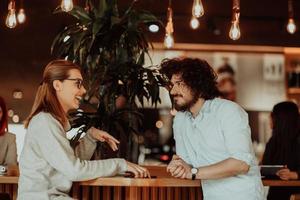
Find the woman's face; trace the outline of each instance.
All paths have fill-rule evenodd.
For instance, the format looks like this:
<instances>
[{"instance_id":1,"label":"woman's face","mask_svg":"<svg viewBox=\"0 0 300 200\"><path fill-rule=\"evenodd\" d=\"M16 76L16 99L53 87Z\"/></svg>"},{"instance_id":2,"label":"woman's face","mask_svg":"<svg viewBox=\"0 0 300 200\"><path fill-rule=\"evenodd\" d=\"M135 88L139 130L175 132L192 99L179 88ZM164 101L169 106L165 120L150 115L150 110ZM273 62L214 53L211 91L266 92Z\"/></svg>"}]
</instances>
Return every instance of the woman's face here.
<instances>
[{"instance_id":1,"label":"woman's face","mask_svg":"<svg viewBox=\"0 0 300 200\"><path fill-rule=\"evenodd\" d=\"M57 97L61 105L65 112L66 114L69 110L74 109L78 109L80 104L80 100L81 100L86 91L83 85L82 86L83 80L82 76L80 72L80 71L76 69L73 69L69 71L69 77L63 81L55 80L53 83L54 89L55 87Z\"/></svg>"}]
</instances>

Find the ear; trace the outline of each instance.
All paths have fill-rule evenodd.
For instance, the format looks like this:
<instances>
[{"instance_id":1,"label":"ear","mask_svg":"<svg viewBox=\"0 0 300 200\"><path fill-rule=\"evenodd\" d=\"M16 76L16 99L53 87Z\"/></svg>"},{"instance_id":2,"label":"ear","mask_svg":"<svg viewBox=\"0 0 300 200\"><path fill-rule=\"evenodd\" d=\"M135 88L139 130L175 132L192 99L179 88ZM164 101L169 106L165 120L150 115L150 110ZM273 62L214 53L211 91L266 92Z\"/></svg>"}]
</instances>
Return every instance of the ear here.
<instances>
[{"instance_id":1,"label":"ear","mask_svg":"<svg viewBox=\"0 0 300 200\"><path fill-rule=\"evenodd\" d=\"M60 91L62 88L62 82L59 80L54 80L52 84L53 84L53 86L56 91Z\"/></svg>"}]
</instances>

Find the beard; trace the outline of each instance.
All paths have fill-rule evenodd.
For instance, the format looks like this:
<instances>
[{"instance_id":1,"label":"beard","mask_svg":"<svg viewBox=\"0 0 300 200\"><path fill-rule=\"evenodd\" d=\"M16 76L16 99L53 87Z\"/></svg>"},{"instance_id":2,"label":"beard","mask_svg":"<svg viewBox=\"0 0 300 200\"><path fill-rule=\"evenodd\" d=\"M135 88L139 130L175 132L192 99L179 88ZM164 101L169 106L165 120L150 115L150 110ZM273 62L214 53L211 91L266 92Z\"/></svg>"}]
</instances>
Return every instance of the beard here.
<instances>
[{"instance_id":1,"label":"beard","mask_svg":"<svg viewBox=\"0 0 300 200\"><path fill-rule=\"evenodd\" d=\"M191 107L198 101L199 97L199 95L197 95L193 94L192 97L192 99L188 101L183 104L177 104L175 100L174 101L174 97L184 97L181 95L173 95L172 98L173 96L172 100L174 108L178 111L182 111L182 112L190 110Z\"/></svg>"}]
</instances>

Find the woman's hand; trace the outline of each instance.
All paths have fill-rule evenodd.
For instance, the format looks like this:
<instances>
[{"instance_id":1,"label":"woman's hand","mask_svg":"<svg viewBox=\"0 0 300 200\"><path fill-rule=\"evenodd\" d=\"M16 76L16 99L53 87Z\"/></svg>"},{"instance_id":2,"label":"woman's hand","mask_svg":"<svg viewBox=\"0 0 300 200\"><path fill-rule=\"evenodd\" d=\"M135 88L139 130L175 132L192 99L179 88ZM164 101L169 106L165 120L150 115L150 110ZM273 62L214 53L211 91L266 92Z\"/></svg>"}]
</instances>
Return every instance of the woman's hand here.
<instances>
[{"instance_id":1,"label":"woman's hand","mask_svg":"<svg viewBox=\"0 0 300 200\"><path fill-rule=\"evenodd\" d=\"M126 161L127 165L127 171L128 171L132 173L133 173L135 178L151 178L149 171L145 168L133 163Z\"/></svg>"},{"instance_id":2,"label":"woman's hand","mask_svg":"<svg viewBox=\"0 0 300 200\"><path fill-rule=\"evenodd\" d=\"M115 138L106 132L93 127L89 129L90 133L90 136L94 139L99 141L108 143L108 144L111 148L114 151L118 150L118 146L117 146L120 142Z\"/></svg>"},{"instance_id":3,"label":"woman's hand","mask_svg":"<svg viewBox=\"0 0 300 200\"><path fill-rule=\"evenodd\" d=\"M294 180L298 179L298 174L296 172L292 171L291 171L287 168L283 169L282 169L278 171L277 171L276 175L280 177L280 179L285 180Z\"/></svg>"}]
</instances>

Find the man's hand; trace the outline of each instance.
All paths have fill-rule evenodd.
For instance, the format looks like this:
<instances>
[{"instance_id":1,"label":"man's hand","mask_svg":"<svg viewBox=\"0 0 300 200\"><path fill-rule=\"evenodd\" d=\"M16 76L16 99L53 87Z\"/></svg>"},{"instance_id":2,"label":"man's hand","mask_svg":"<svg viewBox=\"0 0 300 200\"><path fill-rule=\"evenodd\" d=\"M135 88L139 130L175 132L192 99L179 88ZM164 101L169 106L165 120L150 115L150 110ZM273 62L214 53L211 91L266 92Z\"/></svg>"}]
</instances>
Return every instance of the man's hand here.
<instances>
[{"instance_id":1,"label":"man's hand","mask_svg":"<svg viewBox=\"0 0 300 200\"><path fill-rule=\"evenodd\" d=\"M276 175L280 177L280 179L285 180L294 180L298 179L298 174L295 172L291 171L287 168L283 169L282 169L278 171L277 171Z\"/></svg>"},{"instance_id":2,"label":"man's hand","mask_svg":"<svg viewBox=\"0 0 300 200\"><path fill-rule=\"evenodd\" d=\"M192 177L191 170L191 166L189 165L182 159L179 156L175 155L174 155L171 161L167 167L167 172L171 173L171 175L177 178L182 178L191 179Z\"/></svg>"},{"instance_id":3,"label":"man's hand","mask_svg":"<svg viewBox=\"0 0 300 200\"><path fill-rule=\"evenodd\" d=\"M107 142L109 146L110 146L113 151L119 150L117 146L120 142L115 138L106 132L95 128L93 127L89 129L89 133L92 138L99 141L103 142Z\"/></svg>"}]
</instances>

